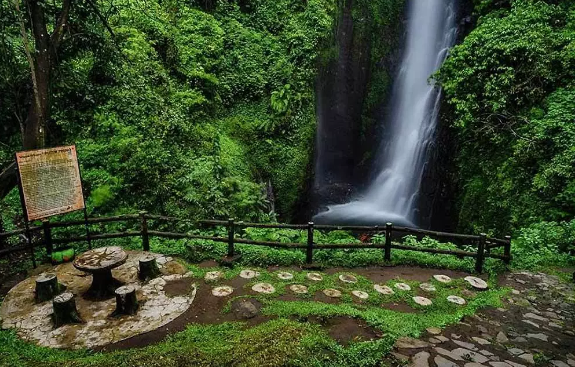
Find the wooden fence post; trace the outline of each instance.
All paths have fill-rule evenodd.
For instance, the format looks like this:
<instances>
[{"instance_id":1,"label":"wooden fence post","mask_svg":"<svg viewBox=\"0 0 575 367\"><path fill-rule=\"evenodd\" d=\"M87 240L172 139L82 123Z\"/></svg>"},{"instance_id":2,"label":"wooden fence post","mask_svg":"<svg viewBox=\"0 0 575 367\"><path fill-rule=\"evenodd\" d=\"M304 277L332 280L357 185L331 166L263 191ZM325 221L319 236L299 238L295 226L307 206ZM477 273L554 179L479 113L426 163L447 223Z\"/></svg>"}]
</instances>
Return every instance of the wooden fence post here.
<instances>
[{"instance_id":1,"label":"wooden fence post","mask_svg":"<svg viewBox=\"0 0 575 367\"><path fill-rule=\"evenodd\" d=\"M505 264L509 264L511 259L511 236L507 235L509 236L505 236L505 238L507 241L507 242L504 247L504 255L505 257L504 262Z\"/></svg>"},{"instance_id":2,"label":"wooden fence post","mask_svg":"<svg viewBox=\"0 0 575 367\"><path fill-rule=\"evenodd\" d=\"M387 261L391 261L391 255L392 235L392 223L388 222L387 224L386 222L385 242L385 247L384 260Z\"/></svg>"},{"instance_id":3,"label":"wooden fence post","mask_svg":"<svg viewBox=\"0 0 575 367\"><path fill-rule=\"evenodd\" d=\"M235 230L234 219L229 219L228 222L228 257L233 257L234 255L234 236Z\"/></svg>"},{"instance_id":4,"label":"wooden fence post","mask_svg":"<svg viewBox=\"0 0 575 367\"><path fill-rule=\"evenodd\" d=\"M53 251L53 247L51 229L49 219L43 219L42 222L43 231L45 248L48 255L51 255Z\"/></svg>"},{"instance_id":5,"label":"wooden fence post","mask_svg":"<svg viewBox=\"0 0 575 367\"><path fill-rule=\"evenodd\" d=\"M484 261L485 251L486 239L487 235L485 233L481 233L480 238L478 244L477 256L475 269L477 273L482 273Z\"/></svg>"},{"instance_id":6,"label":"wooden fence post","mask_svg":"<svg viewBox=\"0 0 575 367\"><path fill-rule=\"evenodd\" d=\"M314 237L313 239L314 233L313 235L314 229L314 223L312 222L308 222L308 226L307 231L308 229L307 240L306 264L311 264L313 261L313 245Z\"/></svg>"},{"instance_id":7,"label":"wooden fence post","mask_svg":"<svg viewBox=\"0 0 575 367\"><path fill-rule=\"evenodd\" d=\"M147 216L146 218L147 212L145 211L140 211L139 216L140 214L141 224L141 231L143 250L146 251L150 251L150 246L148 230Z\"/></svg>"}]
</instances>

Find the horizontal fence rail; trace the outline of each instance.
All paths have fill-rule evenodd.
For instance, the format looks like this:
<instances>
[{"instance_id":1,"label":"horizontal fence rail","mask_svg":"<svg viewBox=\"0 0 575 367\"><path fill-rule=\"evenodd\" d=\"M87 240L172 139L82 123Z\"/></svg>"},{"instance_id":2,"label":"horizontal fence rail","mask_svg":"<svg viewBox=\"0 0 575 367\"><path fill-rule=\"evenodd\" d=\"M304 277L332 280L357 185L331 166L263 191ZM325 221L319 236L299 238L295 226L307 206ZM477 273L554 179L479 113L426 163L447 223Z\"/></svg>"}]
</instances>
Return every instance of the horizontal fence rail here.
<instances>
[{"instance_id":1,"label":"horizontal fence rail","mask_svg":"<svg viewBox=\"0 0 575 367\"><path fill-rule=\"evenodd\" d=\"M22 229L0 233L0 245L4 243L4 248L0 248L0 257L17 252L29 251L33 259L35 247L43 246L48 254L52 253L55 245L60 245L88 241L90 249L93 240L135 237L141 237L144 252L150 250L149 236L161 238L203 240L225 243L228 245L227 258L233 258L237 255L235 245L248 245L287 249L298 249L305 250L307 263L312 265L314 251L319 250L348 249L383 249L384 261L390 261L392 249L456 256L461 258L468 257L475 259L475 271L482 273L485 258L492 258L501 260L508 264L511 259L511 237L507 236L503 239L488 237L484 234L470 235L426 230L422 229L396 226L391 223L381 226L350 226L316 225L312 222L305 224L281 224L238 222L232 219L226 220L206 220L196 221L169 216L151 215L144 211L137 214L132 214L107 217L88 218L88 220L51 222L45 219L40 226L30 226L28 234L33 237L41 237L41 242L35 238L29 245L6 246L5 239L17 236L25 238L26 230ZM394 234L425 236L444 239L470 241L476 244L477 251L452 250L409 246L391 242ZM294 243L254 240L236 237L237 231L246 228L294 229L307 231L306 243ZM345 230L370 234L385 235L385 243L317 244L314 240L314 230L330 231L335 230ZM52 229L118 222L139 222L139 230L130 230L112 233L98 233L87 231L86 235L60 238L53 238ZM196 228L210 226L226 228L227 237L210 236L187 233L149 230L149 220L156 221L190 223ZM491 249L503 248L503 254L491 254Z\"/></svg>"}]
</instances>

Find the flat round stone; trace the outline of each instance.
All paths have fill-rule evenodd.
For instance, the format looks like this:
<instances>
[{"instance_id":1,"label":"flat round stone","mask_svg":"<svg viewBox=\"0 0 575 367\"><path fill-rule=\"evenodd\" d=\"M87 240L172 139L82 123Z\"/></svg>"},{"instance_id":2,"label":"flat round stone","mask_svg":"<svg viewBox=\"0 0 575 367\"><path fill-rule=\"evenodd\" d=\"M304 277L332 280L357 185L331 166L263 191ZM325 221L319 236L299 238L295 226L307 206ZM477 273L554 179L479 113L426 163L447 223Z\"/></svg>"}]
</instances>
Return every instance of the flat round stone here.
<instances>
[{"instance_id":1,"label":"flat round stone","mask_svg":"<svg viewBox=\"0 0 575 367\"><path fill-rule=\"evenodd\" d=\"M318 273L307 273L306 277L310 280L315 281L322 281L323 279L322 275Z\"/></svg>"},{"instance_id":2,"label":"flat round stone","mask_svg":"<svg viewBox=\"0 0 575 367\"><path fill-rule=\"evenodd\" d=\"M295 293L302 294L304 294L308 292L308 288L306 286L297 284L294 284L290 286L289 289Z\"/></svg>"},{"instance_id":3,"label":"flat round stone","mask_svg":"<svg viewBox=\"0 0 575 367\"><path fill-rule=\"evenodd\" d=\"M363 291L355 290L351 292L353 293L352 294L357 297L361 299L367 299L369 298L369 294Z\"/></svg>"},{"instance_id":4,"label":"flat round stone","mask_svg":"<svg viewBox=\"0 0 575 367\"><path fill-rule=\"evenodd\" d=\"M416 296L412 298L414 302L420 305L424 306L428 306L432 305L433 302L429 299L424 297L418 296Z\"/></svg>"},{"instance_id":5,"label":"flat round stone","mask_svg":"<svg viewBox=\"0 0 575 367\"><path fill-rule=\"evenodd\" d=\"M447 297L447 299L448 301L459 305L463 305L467 302L464 299L458 296L452 295L451 295Z\"/></svg>"},{"instance_id":6,"label":"flat round stone","mask_svg":"<svg viewBox=\"0 0 575 367\"><path fill-rule=\"evenodd\" d=\"M252 290L259 293L270 294L274 293L275 292L275 288L269 283L258 283L253 286L252 285Z\"/></svg>"},{"instance_id":7,"label":"flat round stone","mask_svg":"<svg viewBox=\"0 0 575 367\"><path fill-rule=\"evenodd\" d=\"M322 292L327 296L333 298L337 298L341 297L341 293L339 290L335 289L326 289Z\"/></svg>"},{"instance_id":8,"label":"flat round stone","mask_svg":"<svg viewBox=\"0 0 575 367\"><path fill-rule=\"evenodd\" d=\"M230 286L219 286L212 289L212 294L217 297L223 297L228 296L233 293L233 288Z\"/></svg>"},{"instance_id":9,"label":"flat round stone","mask_svg":"<svg viewBox=\"0 0 575 367\"><path fill-rule=\"evenodd\" d=\"M218 271L214 271L210 272L207 272L204 277L205 281L215 281L220 279L223 278L224 274L222 272Z\"/></svg>"},{"instance_id":10,"label":"flat round stone","mask_svg":"<svg viewBox=\"0 0 575 367\"><path fill-rule=\"evenodd\" d=\"M434 292L436 291L436 287L432 284L428 283L423 283L419 285L419 288L423 290L423 291L430 292Z\"/></svg>"},{"instance_id":11,"label":"flat round stone","mask_svg":"<svg viewBox=\"0 0 575 367\"><path fill-rule=\"evenodd\" d=\"M404 283L396 283L394 286L398 289L403 291L407 291L411 290L411 288L408 284Z\"/></svg>"},{"instance_id":12,"label":"flat round stone","mask_svg":"<svg viewBox=\"0 0 575 367\"><path fill-rule=\"evenodd\" d=\"M73 266L79 270L91 273L98 271L109 270L119 266L126 262L127 254L121 247L115 246L110 247L103 247L87 251L76 258L73 263Z\"/></svg>"},{"instance_id":13,"label":"flat round stone","mask_svg":"<svg viewBox=\"0 0 575 367\"><path fill-rule=\"evenodd\" d=\"M355 276L346 274L340 274L339 277L340 281L347 283L357 283L358 279Z\"/></svg>"},{"instance_id":14,"label":"flat round stone","mask_svg":"<svg viewBox=\"0 0 575 367\"><path fill-rule=\"evenodd\" d=\"M288 272L279 272L277 275L278 278L282 280L289 280L293 279L294 275Z\"/></svg>"},{"instance_id":15,"label":"flat round stone","mask_svg":"<svg viewBox=\"0 0 575 367\"><path fill-rule=\"evenodd\" d=\"M242 270L239 275L242 278L247 279L251 279L259 276L260 274L260 273L253 270L247 269L243 270Z\"/></svg>"},{"instance_id":16,"label":"flat round stone","mask_svg":"<svg viewBox=\"0 0 575 367\"><path fill-rule=\"evenodd\" d=\"M488 288L488 284L484 280L477 277L469 276L468 276L463 279L466 281L475 289L484 290Z\"/></svg>"},{"instance_id":17,"label":"flat round stone","mask_svg":"<svg viewBox=\"0 0 575 367\"><path fill-rule=\"evenodd\" d=\"M375 284L373 287L378 293L386 295L391 295L395 293L392 288L388 287L390 286Z\"/></svg>"},{"instance_id":18,"label":"flat round stone","mask_svg":"<svg viewBox=\"0 0 575 367\"><path fill-rule=\"evenodd\" d=\"M442 283L450 283L452 279L449 276L445 275L433 275L433 278L438 281Z\"/></svg>"}]
</instances>

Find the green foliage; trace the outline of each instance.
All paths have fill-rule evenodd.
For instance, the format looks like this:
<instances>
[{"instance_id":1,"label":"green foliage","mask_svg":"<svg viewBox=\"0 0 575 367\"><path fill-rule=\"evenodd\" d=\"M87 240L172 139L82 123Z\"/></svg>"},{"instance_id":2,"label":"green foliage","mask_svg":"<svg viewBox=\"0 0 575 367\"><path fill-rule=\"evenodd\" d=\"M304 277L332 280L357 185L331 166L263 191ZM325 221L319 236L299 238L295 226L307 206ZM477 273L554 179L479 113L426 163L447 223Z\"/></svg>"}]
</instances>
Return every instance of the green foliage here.
<instances>
[{"instance_id":1,"label":"green foliage","mask_svg":"<svg viewBox=\"0 0 575 367\"><path fill-rule=\"evenodd\" d=\"M519 0L508 2L485 1L476 1L476 11L480 16L477 27L465 39L463 43L453 49L450 56L437 76L454 111L453 125L459 135L460 147L457 158L461 191L459 220L461 229L504 233L536 222L570 220L575 212L575 170L574 140L575 98L574 72L575 6L574 1L546 1Z\"/></svg>"}]
</instances>

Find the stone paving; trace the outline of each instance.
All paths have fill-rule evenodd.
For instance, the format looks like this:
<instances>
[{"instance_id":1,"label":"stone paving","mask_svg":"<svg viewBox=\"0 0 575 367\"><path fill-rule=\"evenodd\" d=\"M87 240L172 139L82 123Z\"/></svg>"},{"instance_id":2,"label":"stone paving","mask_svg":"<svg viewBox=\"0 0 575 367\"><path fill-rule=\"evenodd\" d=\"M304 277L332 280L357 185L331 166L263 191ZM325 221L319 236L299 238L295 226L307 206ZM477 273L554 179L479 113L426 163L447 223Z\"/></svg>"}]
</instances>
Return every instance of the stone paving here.
<instances>
[{"instance_id":1,"label":"stone paving","mask_svg":"<svg viewBox=\"0 0 575 367\"><path fill-rule=\"evenodd\" d=\"M407 363L409 367L528 367L532 365L562 367L575 367L575 285L561 283L557 277L541 273L518 272L506 275L500 280L501 285L512 287L512 293L504 302L504 308L482 310L473 316L464 318L459 324L444 329L430 328L418 339L404 337L397 340L392 354L388 361L392 365L403 365Z\"/></svg>"},{"instance_id":2,"label":"stone paving","mask_svg":"<svg viewBox=\"0 0 575 367\"><path fill-rule=\"evenodd\" d=\"M42 346L58 348L89 348L117 342L158 328L168 323L186 311L193 302L196 292L194 284L182 294L171 296L166 294L165 287L171 282L180 280L191 276L181 264L166 256L139 251L129 251L126 263L112 271L114 277L124 283L135 287L139 304L139 308L136 314L119 317L110 317L116 306L115 298L97 301L86 299L82 296L88 289L91 283L91 276L74 268L71 263L62 264L51 270L57 275L59 282L65 285L67 289L75 295L78 311L85 323L64 325L55 329L51 317L53 311L52 300L36 303L34 299L35 277L31 277L21 282L8 292L0 310L0 322L3 329L15 328L19 337ZM141 282L138 278L138 261L151 254L155 257L163 275L148 282Z\"/></svg>"}]
</instances>

